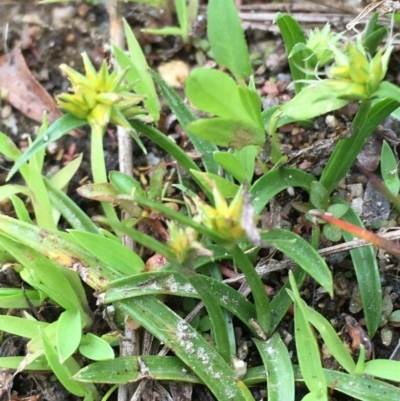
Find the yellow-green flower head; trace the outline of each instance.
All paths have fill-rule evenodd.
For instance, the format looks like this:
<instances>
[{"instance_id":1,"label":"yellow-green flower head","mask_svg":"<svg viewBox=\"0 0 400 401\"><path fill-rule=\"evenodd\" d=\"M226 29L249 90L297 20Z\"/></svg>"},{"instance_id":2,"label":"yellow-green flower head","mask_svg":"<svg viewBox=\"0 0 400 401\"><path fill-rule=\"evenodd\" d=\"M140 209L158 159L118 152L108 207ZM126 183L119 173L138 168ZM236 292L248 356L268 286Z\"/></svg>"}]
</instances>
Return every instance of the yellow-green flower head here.
<instances>
[{"instance_id":1,"label":"yellow-green flower head","mask_svg":"<svg viewBox=\"0 0 400 401\"><path fill-rule=\"evenodd\" d=\"M213 194L215 207L206 204L199 198L193 199L197 208L198 214L197 219L203 224L224 239L234 241L242 239L246 237L246 233L245 229L242 225L242 220L244 204L244 199L241 188L239 189L235 197L229 205L229 207L225 199L218 190L214 183L213 186Z\"/></svg>"},{"instance_id":2,"label":"yellow-green flower head","mask_svg":"<svg viewBox=\"0 0 400 401\"><path fill-rule=\"evenodd\" d=\"M358 100L367 99L373 96L386 74L389 60L393 47L389 46L385 49L380 49L370 60L362 44L361 38L358 36L356 44L348 43L345 53L338 49L334 49L336 64L329 71L330 80L325 81L323 85L327 85L341 98Z\"/></svg>"},{"instance_id":3,"label":"yellow-green flower head","mask_svg":"<svg viewBox=\"0 0 400 401\"><path fill-rule=\"evenodd\" d=\"M85 75L81 74L70 67L64 64L60 66L61 70L65 72L71 83L73 93L61 94L56 98L60 109L81 119L86 119L91 126L103 130L109 122L129 128L130 126L127 120L136 115L144 113L144 109L138 105L144 98L144 96L129 92L123 82L126 71L124 72L115 71L110 73L104 60L99 71L97 72L86 53L82 54L85 70Z\"/></svg>"},{"instance_id":4,"label":"yellow-green flower head","mask_svg":"<svg viewBox=\"0 0 400 401\"><path fill-rule=\"evenodd\" d=\"M317 59L319 68L328 64L334 60L334 54L333 49L336 48L338 43L342 36L342 34L333 33L330 29L330 25L328 22L321 31L318 27L313 30L311 30L306 43L306 46L313 51Z\"/></svg>"},{"instance_id":5,"label":"yellow-green flower head","mask_svg":"<svg viewBox=\"0 0 400 401\"><path fill-rule=\"evenodd\" d=\"M177 260L179 264L184 264L192 259L193 254L200 255L212 256L212 253L201 245L197 240L198 234L193 228L189 227L184 228L179 226L173 222L168 223L168 229L170 236L168 241L168 245L175 255Z\"/></svg>"}]
</instances>

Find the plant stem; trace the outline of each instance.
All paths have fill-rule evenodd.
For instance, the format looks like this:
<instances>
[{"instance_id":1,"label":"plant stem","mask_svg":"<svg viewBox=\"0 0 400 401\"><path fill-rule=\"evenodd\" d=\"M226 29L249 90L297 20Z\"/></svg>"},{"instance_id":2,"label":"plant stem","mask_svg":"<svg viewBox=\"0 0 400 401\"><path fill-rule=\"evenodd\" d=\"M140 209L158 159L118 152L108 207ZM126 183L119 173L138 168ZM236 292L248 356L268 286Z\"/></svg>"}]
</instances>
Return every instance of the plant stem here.
<instances>
[{"instance_id":1,"label":"plant stem","mask_svg":"<svg viewBox=\"0 0 400 401\"><path fill-rule=\"evenodd\" d=\"M269 333L271 325L271 310L269 300L265 288L252 263L238 245L226 248L232 255L236 265L241 269L252 292L253 297L256 310L257 322L266 335Z\"/></svg>"},{"instance_id":2,"label":"plant stem","mask_svg":"<svg viewBox=\"0 0 400 401\"><path fill-rule=\"evenodd\" d=\"M94 183L105 183L108 181L107 178L106 166L105 161L103 145L103 136L106 128L101 128L97 126L92 126L91 141L91 163L93 179ZM117 215L114 208L111 204L105 202L101 202L102 207L107 218L111 226L116 222L119 222Z\"/></svg>"}]
</instances>

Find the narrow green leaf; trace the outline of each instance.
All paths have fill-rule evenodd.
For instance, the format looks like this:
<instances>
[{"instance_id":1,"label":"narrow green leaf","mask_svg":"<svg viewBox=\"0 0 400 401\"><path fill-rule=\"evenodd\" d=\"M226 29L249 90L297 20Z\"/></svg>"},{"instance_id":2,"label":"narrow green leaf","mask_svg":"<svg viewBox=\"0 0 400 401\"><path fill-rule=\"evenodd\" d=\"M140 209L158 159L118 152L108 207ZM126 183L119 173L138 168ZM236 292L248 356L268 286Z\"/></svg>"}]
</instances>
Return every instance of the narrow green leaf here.
<instances>
[{"instance_id":1,"label":"narrow green leaf","mask_svg":"<svg viewBox=\"0 0 400 401\"><path fill-rule=\"evenodd\" d=\"M74 229L86 231L93 233L99 233L98 228L96 225L82 209L66 194L61 190L56 187L51 180L44 178L44 180L52 205L55 207Z\"/></svg>"},{"instance_id":2,"label":"narrow green leaf","mask_svg":"<svg viewBox=\"0 0 400 401\"><path fill-rule=\"evenodd\" d=\"M324 342L333 356L346 371L350 373L354 372L356 366L349 352L343 343L330 323L320 314L311 308L306 306L305 310L308 321L313 325L320 334Z\"/></svg>"},{"instance_id":3,"label":"narrow green leaf","mask_svg":"<svg viewBox=\"0 0 400 401\"><path fill-rule=\"evenodd\" d=\"M113 46L113 50L119 65L123 69L130 67L126 74L127 81L132 84L135 83L134 89L136 93L147 95L144 103L149 113L155 121L159 121L161 106L155 88L153 81L150 76L148 70L147 62L139 43L125 19L124 20L124 30L129 52L129 57L119 48L115 45Z\"/></svg>"},{"instance_id":4,"label":"narrow green leaf","mask_svg":"<svg viewBox=\"0 0 400 401\"><path fill-rule=\"evenodd\" d=\"M211 192L211 182L214 182L218 190L224 198L229 199L234 198L237 193L239 186L228 180L222 177L213 174L207 173L203 173L198 171L192 170L191 172L193 176L197 178L197 180L201 183L203 187L208 188Z\"/></svg>"},{"instance_id":5,"label":"narrow green leaf","mask_svg":"<svg viewBox=\"0 0 400 401\"><path fill-rule=\"evenodd\" d=\"M252 194L252 204L255 209L255 215L259 215L263 209L274 196L286 189L292 187L300 187L310 193L311 183L316 180L313 176L297 169L284 167L274 170L272 170L262 176L254 183L250 189L250 193Z\"/></svg>"},{"instance_id":6,"label":"narrow green leaf","mask_svg":"<svg viewBox=\"0 0 400 401\"><path fill-rule=\"evenodd\" d=\"M29 160L35 153L47 147L51 143L55 141L71 131L86 124L86 120L81 120L74 117L69 114L67 114L62 117L56 121L44 132L42 136L36 138L36 139L28 149L21 156L16 162L9 173L6 180L8 181L20 168L23 164Z\"/></svg>"},{"instance_id":7,"label":"narrow green leaf","mask_svg":"<svg viewBox=\"0 0 400 401\"><path fill-rule=\"evenodd\" d=\"M159 356L143 355L139 357L132 356L130 357L121 357L106 361L96 362L87 366L78 372L74 377L75 380L94 383L121 384L137 381L144 377L146 373L141 370L141 364L147 368L151 376L156 380L174 380L195 383L197 383L201 380L187 368L178 358L169 356Z\"/></svg>"},{"instance_id":8,"label":"narrow green leaf","mask_svg":"<svg viewBox=\"0 0 400 401\"><path fill-rule=\"evenodd\" d=\"M15 241L0 233L0 242L15 258L25 269L20 273L29 275L32 280L29 280L33 286L34 282L36 288L43 291L49 297L60 305L67 309L75 307L81 308L81 302L77 295L78 289L73 288L65 275L65 268L55 261L48 259L37 251L25 245L18 239ZM34 226L30 226L34 232Z\"/></svg>"},{"instance_id":9,"label":"narrow green leaf","mask_svg":"<svg viewBox=\"0 0 400 401\"><path fill-rule=\"evenodd\" d=\"M61 190L65 188L70 182L75 175L81 164L83 157L83 152L78 157L73 160L56 173L49 179L52 184L57 188Z\"/></svg>"},{"instance_id":10,"label":"narrow green leaf","mask_svg":"<svg viewBox=\"0 0 400 401\"><path fill-rule=\"evenodd\" d=\"M324 373L329 387L333 388L335 390L355 399L363 401L393 401L399 399L400 395L400 389L397 387L384 382L359 376L351 375L338 371L324 369ZM296 380L302 379L300 371L296 366L295 371Z\"/></svg>"},{"instance_id":11,"label":"narrow green leaf","mask_svg":"<svg viewBox=\"0 0 400 401\"><path fill-rule=\"evenodd\" d=\"M393 152L388 143L384 139L381 154L381 171L383 179L386 185L393 195L397 195L399 191L400 187L400 182L397 163L395 156Z\"/></svg>"},{"instance_id":12,"label":"narrow green leaf","mask_svg":"<svg viewBox=\"0 0 400 401\"><path fill-rule=\"evenodd\" d=\"M167 294L184 297L201 298L196 290L178 273L166 271L158 271L160 272L144 273L114 281L105 287L102 291L106 291L103 301L105 303L112 303L116 301L144 295L155 294L153 295ZM236 316L252 331L252 327L248 322L256 317L254 305L234 289L220 281L204 275L197 275L197 280L200 281L212 291L216 299L216 303L229 311Z\"/></svg>"},{"instance_id":13,"label":"narrow green leaf","mask_svg":"<svg viewBox=\"0 0 400 401\"><path fill-rule=\"evenodd\" d=\"M189 24L188 15L187 4L186 0L175 0L175 6L181 32L181 34L185 43L187 43L188 40L189 30L190 29Z\"/></svg>"},{"instance_id":14,"label":"narrow green leaf","mask_svg":"<svg viewBox=\"0 0 400 401\"><path fill-rule=\"evenodd\" d=\"M325 261L309 243L296 234L288 230L280 229L274 229L261 234L262 239L268 243L274 246L296 262L322 286L325 288L328 293L333 294L333 284L332 275Z\"/></svg>"},{"instance_id":15,"label":"narrow green leaf","mask_svg":"<svg viewBox=\"0 0 400 401\"><path fill-rule=\"evenodd\" d=\"M24 202L18 197L15 195L11 195L10 198L17 216L17 219L24 222L29 224L33 224L33 222L30 216L30 214L26 207Z\"/></svg>"},{"instance_id":16,"label":"narrow green leaf","mask_svg":"<svg viewBox=\"0 0 400 401\"><path fill-rule=\"evenodd\" d=\"M183 30L179 27L170 26L158 29L142 29L142 32L150 34L159 35L165 35L170 36L168 35L175 36L182 36L183 34Z\"/></svg>"},{"instance_id":17,"label":"narrow green leaf","mask_svg":"<svg viewBox=\"0 0 400 401\"><path fill-rule=\"evenodd\" d=\"M27 301L27 298L31 304L36 307L40 306L43 302L39 292L35 290L31 290L27 289L25 290L14 288L0 288L0 308L7 309L26 309L30 307Z\"/></svg>"},{"instance_id":18,"label":"narrow green leaf","mask_svg":"<svg viewBox=\"0 0 400 401\"><path fill-rule=\"evenodd\" d=\"M131 120L130 123L132 127L140 132L146 136L156 144L166 151L173 158L189 173L191 169L196 170L200 170L194 161L186 154L187 153L157 129L146 125L138 121Z\"/></svg>"},{"instance_id":19,"label":"narrow green leaf","mask_svg":"<svg viewBox=\"0 0 400 401\"><path fill-rule=\"evenodd\" d=\"M57 348L59 361L62 365L77 349L81 339L82 333L81 316L77 308L73 308L65 311L61 314L57 322L57 329L56 334Z\"/></svg>"},{"instance_id":20,"label":"narrow green leaf","mask_svg":"<svg viewBox=\"0 0 400 401\"><path fill-rule=\"evenodd\" d=\"M364 315L369 336L372 338L380 324L380 320L382 311L382 293L379 269L376 259L374 249L370 244L362 247L350 250L350 252L356 274L357 280L362 301ZM341 219L358 226L363 227L362 221L356 213L350 208L346 214ZM346 241L350 241L354 239L352 234L343 231L343 236ZM344 202L338 198L334 198L335 203L343 204Z\"/></svg>"},{"instance_id":21,"label":"narrow green leaf","mask_svg":"<svg viewBox=\"0 0 400 401\"><path fill-rule=\"evenodd\" d=\"M306 43L306 39L302 29L297 21L291 16L287 14L278 13L275 18L275 19L283 38L286 50L286 54L289 56L296 45L300 43ZM293 81L295 84L296 97L305 85L305 82L300 82L306 78L306 65L305 60L306 56L302 51L292 55L289 59L289 65Z\"/></svg>"},{"instance_id":22,"label":"narrow green leaf","mask_svg":"<svg viewBox=\"0 0 400 401\"><path fill-rule=\"evenodd\" d=\"M152 70L149 70L150 74L159 87L162 95L175 115L190 139L193 145L198 152L201 153L201 159L204 165L206 171L214 174L218 174L218 167L213 158L212 153L218 149L213 143L204 140L191 133L188 129L189 124L197 119L178 94L156 73Z\"/></svg>"},{"instance_id":23,"label":"narrow green leaf","mask_svg":"<svg viewBox=\"0 0 400 401\"><path fill-rule=\"evenodd\" d=\"M180 318L161 302L152 296L145 296L130 300L118 302L115 305L141 324L161 341L169 348L196 374L200 377L219 401L245 401L252 400L251 394L247 387L239 380L235 378L233 370L204 338L186 322Z\"/></svg>"},{"instance_id":24,"label":"narrow green leaf","mask_svg":"<svg viewBox=\"0 0 400 401\"><path fill-rule=\"evenodd\" d=\"M144 262L137 254L127 247L111 239L96 234L74 230L69 230L70 234L75 237L84 248L106 264L112 266L124 275L133 275L142 272L144 268Z\"/></svg>"},{"instance_id":25,"label":"narrow green leaf","mask_svg":"<svg viewBox=\"0 0 400 401\"><path fill-rule=\"evenodd\" d=\"M369 101L362 101L353 123L353 133L351 137L346 139L340 140L336 146L321 176L320 181L330 193L335 189L340 181L345 177L365 143L367 139L380 123L394 111L399 106L399 102L388 98L378 100L371 106Z\"/></svg>"},{"instance_id":26,"label":"narrow green leaf","mask_svg":"<svg viewBox=\"0 0 400 401\"><path fill-rule=\"evenodd\" d=\"M45 328L50 325L47 323L34 320L30 320L17 317L4 315L0 315L0 326L2 331L6 332L22 337L28 338L30 339L34 337L39 334L39 328Z\"/></svg>"},{"instance_id":27,"label":"narrow green leaf","mask_svg":"<svg viewBox=\"0 0 400 401\"><path fill-rule=\"evenodd\" d=\"M11 369L16 370L24 361L24 357L20 356L15 356L13 357L0 357L0 368L7 369ZM34 361L26 366L23 371L44 371L51 370L45 358L43 356L42 358L38 358Z\"/></svg>"},{"instance_id":28,"label":"narrow green leaf","mask_svg":"<svg viewBox=\"0 0 400 401\"><path fill-rule=\"evenodd\" d=\"M208 5L207 14L208 27L207 31L213 54L219 65L227 67L236 79L244 79L252 74L252 69L249 54L235 4L233 0L210 0Z\"/></svg>"},{"instance_id":29,"label":"narrow green leaf","mask_svg":"<svg viewBox=\"0 0 400 401\"><path fill-rule=\"evenodd\" d=\"M378 377L386 380L390 380L396 382L400 382L400 361L395 360L391 360L375 359L365 363L363 371L363 374Z\"/></svg>"},{"instance_id":30,"label":"narrow green leaf","mask_svg":"<svg viewBox=\"0 0 400 401\"><path fill-rule=\"evenodd\" d=\"M326 399L326 391L327 383L322 368L319 348L315 337L307 318L304 301L301 298L291 273L289 271L289 279L291 283L292 291L290 294L294 301L295 310L294 320L295 318L295 338L297 354L301 371L306 384L311 393L319 394L323 395L325 392L325 397L321 397L321 400Z\"/></svg>"},{"instance_id":31,"label":"narrow green leaf","mask_svg":"<svg viewBox=\"0 0 400 401\"><path fill-rule=\"evenodd\" d=\"M253 338L253 341L257 347L264 364L265 368L268 373L266 378L268 394L268 401L294 401L295 397L294 375L291 360L287 348L281 339L278 333L274 333L272 337L267 341L263 341Z\"/></svg>"}]
</instances>

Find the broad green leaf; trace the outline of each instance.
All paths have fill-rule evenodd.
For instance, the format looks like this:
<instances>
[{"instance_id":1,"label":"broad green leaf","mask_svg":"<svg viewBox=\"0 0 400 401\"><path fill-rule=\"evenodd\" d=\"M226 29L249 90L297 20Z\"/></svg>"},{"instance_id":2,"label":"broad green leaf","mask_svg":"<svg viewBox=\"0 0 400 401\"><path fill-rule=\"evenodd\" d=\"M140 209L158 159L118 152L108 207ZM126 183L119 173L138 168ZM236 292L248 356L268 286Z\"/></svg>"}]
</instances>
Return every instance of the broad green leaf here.
<instances>
[{"instance_id":1,"label":"broad green leaf","mask_svg":"<svg viewBox=\"0 0 400 401\"><path fill-rule=\"evenodd\" d=\"M279 108L279 118L289 117L298 121L302 121L316 117L338 109L349 103L349 100L340 99L336 96L336 92L328 86L325 81L320 81L314 84L310 84L303 89L294 97L288 102Z\"/></svg>"},{"instance_id":2,"label":"broad green leaf","mask_svg":"<svg viewBox=\"0 0 400 401\"><path fill-rule=\"evenodd\" d=\"M313 309L307 306L305 310L308 321L314 326L321 336L324 342L333 356L346 371L350 373L354 372L356 366L349 352L330 323L320 314Z\"/></svg>"},{"instance_id":3,"label":"broad green leaf","mask_svg":"<svg viewBox=\"0 0 400 401\"><path fill-rule=\"evenodd\" d=\"M333 225L329 224L325 224L322 231L324 236L330 241L333 242L337 242L341 239L342 235L342 230L339 228Z\"/></svg>"},{"instance_id":4,"label":"broad green leaf","mask_svg":"<svg viewBox=\"0 0 400 401\"><path fill-rule=\"evenodd\" d=\"M71 131L86 124L86 120L81 120L74 117L69 114L67 114L62 117L56 121L44 132L42 136L36 138L36 139L28 149L21 156L16 162L9 173L7 177L7 181L19 170L22 165L26 162L37 152L41 150L46 148L49 144L55 141Z\"/></svg>"},{"instance_id":5,"label":"broad green leaf","mask_svg":"<svg viewBox=\"0 0 400 401\"><path fill-rule=\"evenodd\" d=\"M70 230L70 234L75 237L84 248L106 264L111 266L120 272L125 275L133 275L142 272L144 268L144 262L137 254L127 247L111 239L95 234L74 230Z\"/></svg>"},{"instance_id":6,"label":"broad green leaf","mask_svg":"<svg viewBox=\"0 0 400 401\"><path fill-rule=\"evenodd\" d=\"M235 4L233 0L210 0L208 4L207 13L207 20L208 22L207 31L214 57L219 65L227 67L237 80L246 78L252 74L252 69L248 50L241 24Z\"/></svg>"},{"instance_id":7,"label":"broad green leaf","mask_svg":"<svg viewBox=\"0 0 400 401\"><path fill-rule=\"evenodd\" d=\"M82 355L89 359L99 361L113 359L114 357L114 352L112 348L106 341L99 337L91 333L87 333L82 337L81 342L79 346L79 350Z\"/></svg>"},{"instance_id":8,"label":"broad green leaf","mask_svg":"<svg viewBox=\"0 0 400 401\"><path fill-rule=\"evenodd\" d=\"M369 336L372 338L380 324L380 319L382 311L382 293L379 269L376 258L373 246L367 245L362 247L350 250L350 254L353 262L362 302L364 315ZM363 227L362 221L356 213L350 208L346 214L341 219L361 227ZM342 234L346 242L354 239L353 235L343 230ZM345 202L337 198L333 198L335 203L343 204Z\"/></svg>"},{"instance_id":9,"label":"broad green leaf","mask_svg":"<svg viewBox=\"0 0 400 401\"><path fill-rule=\"evenodd\" d=\"M266 378L268 394L268 401L294 401L295 394L294 377L292 363L286 346L281 339L278 333L276 331L271 338L266 341L261 341L255 338L253 340L259 352L264 364L265 368L268 373Z\"/></svg>"},{"instance_id":10,"label":"broad green leaf","mask_svg":"<svg viewBox=\"0 0 400 401\"><path fill-rule=\"evenodd\" d=\"M186 82L185 89L186 94L192 104L199 110L224 118L233 118L244 121L249 120L249 116L247 115L245 106L242 101L239 91L239 87L231 77L222 71L205 68L197 68L192 71Z\"/></svg>"},{"instance_id":11,"label":"broad green leaf","mask_svg":"<svg viewBox=\"0 0 400 401\"><path fill-rule=\"evenodd\" d=\"M261 130L256 124L241 120L234 119L233 117L229 118L223 118L217 117L215 118L198 120L190 124L188 128L194 134L219 146L229 147L237 149L240 149L248 145L252 145L263 146L266 140L264 130Z\"/></svg>"},{"instance_id":12,"label":"broad green leaf","mask_svg":"<svg viewBox=\"0 0 400 401\"><path fill-rule=\"evenodd\" d=\"M211 184L214 183L218 190L224 198L230 199L236 196L239 186L228 180L222 177L213 174L207 173L197 172L199 171L190 171L204 187L212 191Z\"/></svg>"},{"instance_id":13,"label":"broad green leaf","mask_svg":"<svg viewBox=\"0 0 400 401\"><path fill-rule=\"evenodd\" d=\"M118 171L111 171L109 174L110 181L113 185L121 194L128 195L132 195L132 191L141 196L145 196L145 191L141 188L141 184L138 181L126 174Z\"/></svg>"},{"instance_id":14,"label":"broad green leaf","mask_svg":"<svg viewBox=\"0 0 400 401\"><path fill-rule=\"evenodd\" d=\"M257 147L252 145L243 147L241 150L235 150L235 154L239 160L240 164L242 167L246 176L245 179L248 184L252 183L253 174L254 176L256 158L258 151Z\"/></svg>"},{"instance_id":15,"label":"broad green leaf","mask_svg":"<svg viewBox=\"0 0 400 401\"><path fill-rule=\"evenodd\" d=\"M375 359L365 363L363 371L363 374L378 377L387 380L398 382L400 381L400 361L396 360Z\"/></svg>"},{"instance_id":16,"label":"broad green leaf","mask_svg":"<svg viewBox=\"0 0 400 401\"><path fill-rule=\"evenodd\" d=\"M78 310L75 308L64 311L60 316L57 323L57 329L56 333L58 357L61 364L65 362L77 349L81 339L82 333L81 316Z\"/></svg>"},{"instance_id":17,"label":"broad green leaf","mask_svg":"<svg viewBox=\"0 0 400 401\"><path fill-rule=\"evenodd\" d=\"M329 194L326 190L324 186L322 186L318 181L314 181L311 183L310 194L310 201L312 205L318 209L326 210L328 208L328 204Z\"/></svg>"},{"instance_id":18,"label":"broad green leaf","mask_svg":"<svg viewBox=\"0 0 400 401\"><path fill-rule=\"evenodd\" d=\"M50 343L47 337L42 330L41 335L43 345L44 353L49 364L52 370L57 377L66 389L73 394L79 396L85 396L89 391L80 383L71 379L71 376L75 374L79 370L79 366L80 365L76 364L77 370L72 372L66 365L59 362L57 352Z\"/></svg>"},{"instance_id":19,"label":"broad green leaf","mask_svg":"<svg viewBox=\"0 0 400 401\"><path fill-rule=\"evenodd\" d=\"M231 175L241 184L246 180L246 173L240 164L240 162L237 156L231 153L218 151L214 153L214 159L227 173Z\"/></svg>"},{"instance_id":20,"label":"broad green leaf","mask_svg":"<svg viewBox=\"0 0 400 401\"><path fill-rule=\"evenodd\" d=\"M149 70L150 74L157 84L163 97L182 126L196 150L203 155L200 156L204 166L204 168L207 172L217 174L218 172L218 167L213 158L213 152L217 150L217 148L213 143L204 140L191 133L187 128L189 124L197 119L195 116L182 99L159 75L152 70Z\"/></svg>"},{"instance_id":21,"label":"broad green leaf","mask_svg":"<svg viewBox=\"0 0 400 401\"><path fill-rule=\"evenodd\" d=\"M298 264L322 286L325 288L328 293L333 294L333 282L331 272L323 258L319 254L308 242L296 234L288 230L280 229L274 229L267 232L262 233L261 236L263 240L272 245L281 251L287 256L294 260Z\"/></svg>"},{"instance_id":22,"label":"broad green leaf","mask_svg":"<svg viewBox=\"0 0 400 401\"><path fill-rule=\"evenodd\" d=\"M311 175L306 173L298 169L284 167L279 169L271 170L262 176L254 183L250 189L250 193L252 194L252 204L255 209L255 216L259 215L263 209L275 195L284 190L291 187L299 187L310 193L311 183L316 179Z\"/></svg>"},{"instance_id":23,"label":"broad green leaf","mask_svg":"<svg viewBox=\"0 0 400 401\"><path fill-rule=\"evenodd\" d=\"M260 96L254 88L254 90L247 87L238 86L239 94L240 98L249 118L256 123L260 130L263 130L263 123L261 113L262 108Z\"/></svg>"},{"instance_id":24,"label":"broad green leaf","mask_svg":"<svg viewBox=\"0 0 400 401\"><path fill-rule=\"evenodd\" d=\"M397 163L395 156L392 150L386 141L384 139L381 154L381 171L384 182L393 195L397 195L399 191L400 187L400 182Z\"/></svg>"}]
</instances>

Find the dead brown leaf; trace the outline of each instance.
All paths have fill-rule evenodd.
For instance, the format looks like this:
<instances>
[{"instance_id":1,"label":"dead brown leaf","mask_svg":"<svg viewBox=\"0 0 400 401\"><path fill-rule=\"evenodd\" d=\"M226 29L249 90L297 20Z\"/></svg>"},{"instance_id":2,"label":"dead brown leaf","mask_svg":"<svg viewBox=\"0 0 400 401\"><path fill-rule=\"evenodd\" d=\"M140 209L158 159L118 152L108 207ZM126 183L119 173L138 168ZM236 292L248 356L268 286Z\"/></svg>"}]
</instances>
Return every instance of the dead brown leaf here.
<instances>
[{"instance_id":1,"label":"dead brown leaf","mask_svg":"<svg viewBox=\"0 0 400 401\"><path fill-rule=\"evenodd\" d=\"M43 114L45 110L48 114L50 123L63 116L62 112L58 109L54 100L38 81L34 77L29 69L19 48L15 47L12 51L0 56L0 91L7 90L8 93L7 100L12 106L19 110L28 117L38 122L42 122Z\"/></svg>"}]
</instances>

